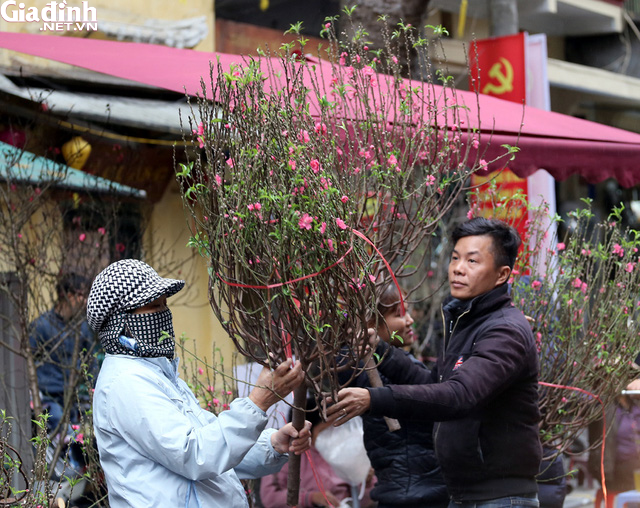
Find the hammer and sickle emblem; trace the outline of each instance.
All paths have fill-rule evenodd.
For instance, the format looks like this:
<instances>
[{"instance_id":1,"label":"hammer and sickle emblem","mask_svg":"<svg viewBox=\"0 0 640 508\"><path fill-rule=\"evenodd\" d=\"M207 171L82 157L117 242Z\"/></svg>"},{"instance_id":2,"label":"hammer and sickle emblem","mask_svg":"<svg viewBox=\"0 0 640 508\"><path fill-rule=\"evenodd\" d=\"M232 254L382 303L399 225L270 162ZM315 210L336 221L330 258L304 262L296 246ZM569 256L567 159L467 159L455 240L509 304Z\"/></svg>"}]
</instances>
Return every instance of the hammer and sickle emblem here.
<instances>
[{"instance_id":1,"label":"hammer and sickle emblem","mask_svg":"<svg viewBox=\"0 0 640 508\"><path fill-rule=\"evenodd\" d=\"M509 61L502 56L499 61L492 65L488 73L488 76L500 84L489 83L483 88L482 92L486 94L494 94L498 95L513 91L513 68ZM502 67L504 67L504 73L502 68Z\"/></svg>"}]
</instances>

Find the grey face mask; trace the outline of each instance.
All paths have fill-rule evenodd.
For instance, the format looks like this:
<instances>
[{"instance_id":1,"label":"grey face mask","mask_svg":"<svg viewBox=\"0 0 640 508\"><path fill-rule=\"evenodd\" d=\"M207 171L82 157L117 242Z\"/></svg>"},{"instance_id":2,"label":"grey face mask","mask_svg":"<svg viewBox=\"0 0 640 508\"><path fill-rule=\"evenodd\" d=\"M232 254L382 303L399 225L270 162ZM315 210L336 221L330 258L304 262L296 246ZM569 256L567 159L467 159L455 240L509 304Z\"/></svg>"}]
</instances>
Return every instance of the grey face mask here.
<instances>
[{"instance_id":1,"label":"grey face mask","mask_svg":"<svg viewBox=\"0 0 640 508\"><path fill-rule=\"evenodd\" d=\"M126 353L141 357L166 357L173 360L175 349L175 337L173 328L171 311L168 309L163 311L144 314L126 314L123 333L119 340L119 344L129 351Z\"/></svg>"}]
</instances>

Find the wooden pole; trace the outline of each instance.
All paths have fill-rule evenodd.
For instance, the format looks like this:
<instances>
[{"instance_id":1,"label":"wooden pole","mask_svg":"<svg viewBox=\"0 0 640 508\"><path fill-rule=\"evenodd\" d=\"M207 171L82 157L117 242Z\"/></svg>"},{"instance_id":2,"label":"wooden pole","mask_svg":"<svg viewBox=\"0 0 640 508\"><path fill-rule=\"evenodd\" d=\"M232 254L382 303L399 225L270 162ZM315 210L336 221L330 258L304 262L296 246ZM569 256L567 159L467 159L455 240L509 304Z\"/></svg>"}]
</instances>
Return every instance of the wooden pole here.
<instances>
[{"instance_id":1,"label":"wooden pole","mask_svg":"<svg viewBox=\"0 0 640 508\"><path fill-rule=\"evenodd\" d=\"M288 489L287 498L287 505L292 507L299 505L300 473L301 455L290 454L288 462L288 478L287 485ZM299 431L303 429L306 418L305 417L306 397L307 393L306 386L303 384L294 390L294 397L292 415L292 423L295 429Z\"/></svg>"},{"instance_id":2,"label":"wooden pole","mask_svg":"<svg viewBox=\"0 0 640 508\"><path fill-rule=\"evenodd\" d=\"M376 367L372 357L370 356L366 364L366 371L368 375L371 387L382 387L384 386L379 373ZM399 430L401 427L398 420L386 417L384 418L390 431L393 432Z\"/></svg>"}]
</instances>

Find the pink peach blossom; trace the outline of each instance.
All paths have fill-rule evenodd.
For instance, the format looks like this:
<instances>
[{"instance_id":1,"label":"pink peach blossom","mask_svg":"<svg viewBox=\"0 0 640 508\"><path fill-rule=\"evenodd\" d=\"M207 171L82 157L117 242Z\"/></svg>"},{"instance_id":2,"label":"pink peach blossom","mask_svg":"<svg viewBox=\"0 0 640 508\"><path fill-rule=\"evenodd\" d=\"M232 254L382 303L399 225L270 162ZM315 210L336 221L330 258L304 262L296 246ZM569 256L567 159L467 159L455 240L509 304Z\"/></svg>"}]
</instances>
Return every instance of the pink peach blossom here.
<instances>
[{"instance_id":1,"label":"pink peach blossom","mask_svg":"<svg viewBox=\"0 0 640 508\"><path fill-rule=\"evenodd\" d=\"M304 143L308 143L310 140L309 134L307 130L302 130L298 135L297 137L299 141Z\"/></svg>"},{"instance_id":2,"label":"pink peach blossom","mask_svg":"<svg viewBox=\"0 0 640 508\"><path fill-rule=\"evenodd\" d=\"M316 159L314 159L310 161L310 166L314 173L316 174L320 171L321 167L321 166L318 160Z\"/></svg>"},{"instance_id":3,"label":"pink peach blossom","mask_svg":"<svg viewBox=\"0 0 640 508\"><path fill-rule=\"evenodd\" d=\"M204 126L202 122L201 121L198 125L197 130L195 129L192 130L193 134L202 135L204 134Z\"/></svg>"},{"instance_id":4,"label":"pink peach blossom","mask_svg":"<svg viewBox=\"0 0 640 508\"><path fill-rule=\"evenodd\" d=\"M327 133L327 127L325 123L321 122L316 122L315 125L314 129L317 134L326 135Z\"/></svg>"},{"instance_id":5,"label":"pink peach blossom","mask_svg":"<svg viewBox=\"0 0 640 508\"><path fill-rule=\"evenodd\" d=\"M305 229L310 230L312 226L313 218L308 213L304 213L300 219L299 220L298 224L300 229Z\"/></svg>"}]
</instances>

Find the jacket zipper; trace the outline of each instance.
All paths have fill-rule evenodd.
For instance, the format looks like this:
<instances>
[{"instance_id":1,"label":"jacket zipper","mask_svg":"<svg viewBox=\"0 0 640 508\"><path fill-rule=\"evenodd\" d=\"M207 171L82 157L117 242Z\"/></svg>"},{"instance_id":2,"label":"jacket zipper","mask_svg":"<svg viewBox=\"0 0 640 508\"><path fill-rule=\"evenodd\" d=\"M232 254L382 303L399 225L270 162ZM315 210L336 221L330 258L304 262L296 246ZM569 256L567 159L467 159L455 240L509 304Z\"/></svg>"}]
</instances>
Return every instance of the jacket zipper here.
<instances>
[{"instance_id":1,"label":"jacket zipper","mask_svg":"<svg viewBox=\"0 0 640 508\"><path fill-rule=\"evenodd\" d=\"M444 365L445 354L449 344L452 336L458 324L460 319L472 310L469 308L459 315L454 324L453 320L450 321L449 326L448 335L445 335L445 341L444 346L442 349L442 362ZM446 321L443 309L441 307L441 314L443 322L443 329L446 330ZM442 372L439 376L439 382L442 382L443 378Z\"/></svg>"},{"instance_id":2,"label":"jacket zipper","mask_svg":"<svg viewBox=\"0 0 640 508\"><path fill-rule=\"evenodd\" d=\"M460 319L465 315L470 312L470 308L466 310L466 311L459 315L454 324L453 319L449 324L449 328L448 335L449 336L445 335L445 342L442 349L442 362L444 365L445 353L447 348L450 342L452 335L455 330ZM437 441L441 422L436 422L435 432L433 438L434 448ZM443 329L446 333L446 321L443 309L441 307L441 315L443 322ZM442 372L439 376L439 382L442 382L443 378Z\"/></svg>"}]
</instances>

